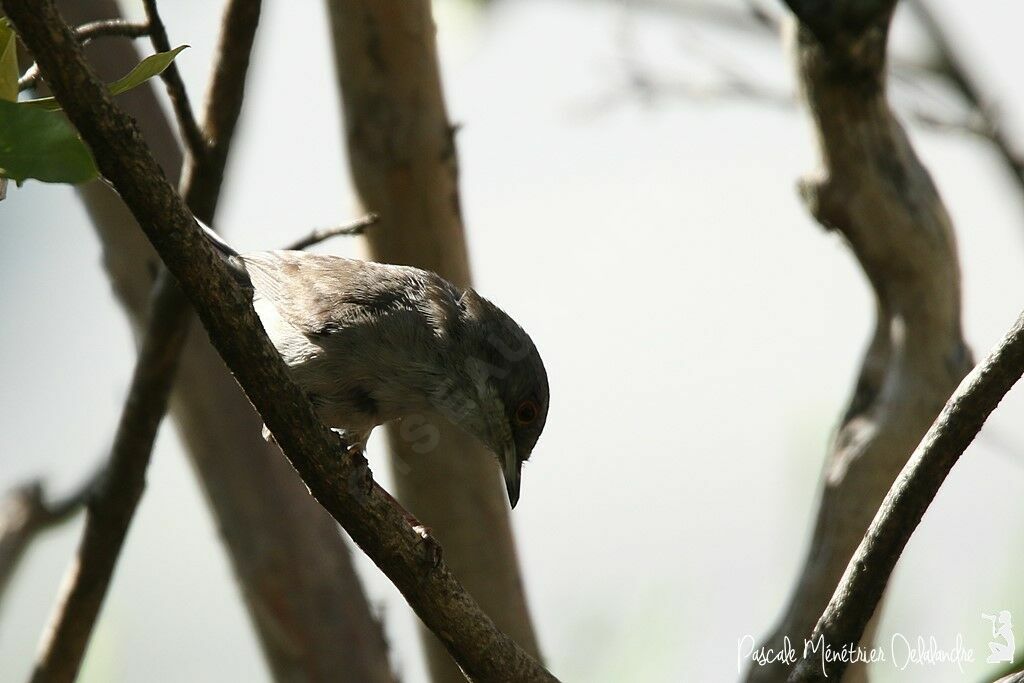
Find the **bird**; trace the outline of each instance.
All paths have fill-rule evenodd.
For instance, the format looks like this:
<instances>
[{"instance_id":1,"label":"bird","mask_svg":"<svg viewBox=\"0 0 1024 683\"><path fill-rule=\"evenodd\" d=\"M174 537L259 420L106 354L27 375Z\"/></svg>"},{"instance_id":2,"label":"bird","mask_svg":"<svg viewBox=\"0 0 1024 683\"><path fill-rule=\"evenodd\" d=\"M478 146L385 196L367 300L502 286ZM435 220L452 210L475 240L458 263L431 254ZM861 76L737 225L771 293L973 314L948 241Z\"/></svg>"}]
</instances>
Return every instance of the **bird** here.
<instances>
[{"instance_id":1,"label":"bird","mask_svg":"<svg viewBox=\"0 0 1024 683\"><path fill-rule=\"evenodd\" d=\"M253 306L269 338L284 361L293 380L304 390L325 425L341 433L347 444L364 450L371 431L380 425L416 415L439 414L480 441L498 459L511 508L519 501L522 464L530 457L547 421L549 390L546 368L531 337L504 311L471 288L457 286L433 272L409 266L387 264L295 250L238 252L203 222L196 219L208 240L252 294Z\"/></svg>"}]
</instances>

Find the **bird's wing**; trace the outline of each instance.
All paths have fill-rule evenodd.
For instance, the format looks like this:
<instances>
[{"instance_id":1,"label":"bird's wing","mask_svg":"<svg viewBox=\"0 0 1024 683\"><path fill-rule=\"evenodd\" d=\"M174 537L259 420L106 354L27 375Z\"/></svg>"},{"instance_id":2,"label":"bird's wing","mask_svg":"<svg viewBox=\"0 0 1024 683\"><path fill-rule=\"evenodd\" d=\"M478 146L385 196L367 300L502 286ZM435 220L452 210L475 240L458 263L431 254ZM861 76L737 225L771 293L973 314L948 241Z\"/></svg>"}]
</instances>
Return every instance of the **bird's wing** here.
<instances>
[{"instance_id":1,"label":"bird's wing","mask_svg":"<svg viewBox=\"0 0 1024 683\"><path fill-rule=\"evenodd\" d=\"M290 251L244 253L243 258L257 296L269 301L286 321L308 335L330 334L347 328L377 321L391 313L408 312L433 318L430 302L457 301L460 294L448 283L434 274L414 268L375 263L333 256ZM438 309L438 318L447 318L446 312Z\"/></svg>"}]
</instances>

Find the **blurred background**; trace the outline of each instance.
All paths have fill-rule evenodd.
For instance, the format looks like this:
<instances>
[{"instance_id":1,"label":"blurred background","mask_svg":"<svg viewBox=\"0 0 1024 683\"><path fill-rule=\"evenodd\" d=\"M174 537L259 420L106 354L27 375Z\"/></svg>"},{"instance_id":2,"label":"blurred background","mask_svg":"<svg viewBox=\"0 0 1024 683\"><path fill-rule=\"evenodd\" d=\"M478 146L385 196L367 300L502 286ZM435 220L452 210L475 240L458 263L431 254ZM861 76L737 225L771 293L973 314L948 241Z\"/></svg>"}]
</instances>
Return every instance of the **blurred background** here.
<instances>
[{"instance_id":1,"label":"blurred background","mask_svg":"<svg viewBox=\"0 0 1024 683\"><path fill-rule=\"evenodd\" d=\"M448 114L457 122L462 198L476 286L530 330L549 368L552 399L547 428L524 475L522 500L512 516L530 606L548 665L564 681L720 681L737 679L737 640L765 635L782 608L804 556L824 451L851 387L874 315L866 282L847 248L808 217L794 190L796 179L816 164L811 128L792 99L794 84L784 47L770 34L724 26L683 3L550 0L434 1ZM72 486L102 459L113 433L135 357L132 335L100 265L99 243L72 188L29 182L0 203L0 489L41 475L54 493ZM164 423L149 473L149 483L86 659L81 681L261 681L270 679L213 523L170 422ZM891 664L871 667L873 680L979 680L995 670L984 662L990 630L980 613L1007 609L1024 621L1019 562L1024 549L1024 520L1018 506L1024 481L1024 390L1009 395L946 482L899 564L878 630L879 639L933 637L947 649L961 633L977 662L897 671ZM360 212L348 178L324 4L266 1L243 114L217 222L239 249L265 249ZM1024 196L986 142L962 131L909 124L910 134L953 215L962 256L965 333L978 358L1000 339L1020 311L1024 286ZM966 3L931 2L993 98L1010 133L1024 133L1024 93L1019 86L1021 6L996 0ZM23 680L77 539L80 519L36 541L14 579L0 611L0 680ZM172 42L192 45L178 60L193 98L201 100L218 31L220 3L181 0L161 6ZM409 683L426 680L412 613L386 579L356 551L358 569L386 628L396 670ZM893 99L898 109L954 120L963 115L955 98L934 84L896 79ZM924 58L922 40L902 8L895 21L892 52L910 61ZM387 488L383 443L369 447L371 467ZM319 249L358 257L359 242L335 240ZM125 2L128 17L141 17L141 7Z\"/></svg>"}]
</instances>

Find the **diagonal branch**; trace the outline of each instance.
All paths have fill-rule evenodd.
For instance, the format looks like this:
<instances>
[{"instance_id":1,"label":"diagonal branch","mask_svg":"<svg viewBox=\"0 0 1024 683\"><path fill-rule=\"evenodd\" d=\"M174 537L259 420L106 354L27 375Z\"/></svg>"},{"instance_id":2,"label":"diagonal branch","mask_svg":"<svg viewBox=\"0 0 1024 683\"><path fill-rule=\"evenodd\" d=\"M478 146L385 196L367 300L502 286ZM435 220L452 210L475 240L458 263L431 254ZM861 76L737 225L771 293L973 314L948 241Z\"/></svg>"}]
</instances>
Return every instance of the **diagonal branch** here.
<instances>
[{"instance_id":1,"label":"diagonal branch","mask_svg":"<svg viewBox=\"0 0 1024 683\"><path fill-rule=\"evenodd\" d=\"M165 272L157 281L131 387L118 428L105 481L89 504L85 527L76 556L50 625L45 631L32 681L72 681L76 676L142 491L155 436L164 414L190 321L188 304L172 277ZM233 0L226 9L225 20L236 27L224 33L223 52L245 51L245 60L218 60L207 118L229 137L241 107L248 56L258 21L259 1ZM223 178L224 156L205 155L194 162L183 183L185 195L194 212L211 221ZM72 37L68 44L81 48Z\"/></svg>"},{"instance_id":2,"label":"diagonal branch","mask_svg":"<svg viewBox=\"0 0 1024 683\"><path fill-rule=\"evenodd\" d=\"M82 56L81 49L49 0L3 0L3 6L25 43L39 58L42 69L59 102L93 151L101 172L116 188L198 312L213 341L286 454L314 494L400 590L417 613L446 646L468 676L476 680L552 681L557 680L506 635L500 632L458 582L439 555L437 546L409 526L399 509L376 489L364 459L340 452L338 439L319 422L307 397L291 380L282 360L263 331L250 300L199 231L188 209L164 178L132 121L115 105Z\"/></svg>"},{"instance_id":3,"label":"diagonal branch","mask_svg":"<svg viewBox=\"0 0 1024 683\"><path fill-rule=\"evenodd\" d=\"M822 642L834 651L858 643L881 598L896 563L925 512L954 465L979 432L985 421L1001 400L1024 373L1024 312L996 348L959 386L925 436L891 488L847 568L811 637L812 642ZM846 666L840 657L822 664L810 659L801 660L789 681L840 679Z\"/></svg>"},{"instance_id":4,"label":"diagonal branch","mask_svg":"<svg viewBox=\"0 0 1024 683\"><path fill-rule=\"evenodd\" d=\"M237 587L273 678L297 683L335 680L340 670L353 680L369 683L392 683L395 679L389 663L384 635L354 568L349 547L334 520L315 500L277 447L267 443L260 434L262 421L227 369L200 325L192 325L170 401L170 412L213 517L237 583ZM115 294L140 341L159 258L127 208L107 183L96 181L76 188L103 247L103 262ZM182 167L177 138L158 104L153 84L118 97L118 103L138 121L156 158L172 182L176 182ZM85 52L100 73L116 74L141 57L130 42L118 41ZM119 8L114 0L63 0L57 3L64 16L78 24L99 17L118 17Z\"/></svg>"}]
</instances>

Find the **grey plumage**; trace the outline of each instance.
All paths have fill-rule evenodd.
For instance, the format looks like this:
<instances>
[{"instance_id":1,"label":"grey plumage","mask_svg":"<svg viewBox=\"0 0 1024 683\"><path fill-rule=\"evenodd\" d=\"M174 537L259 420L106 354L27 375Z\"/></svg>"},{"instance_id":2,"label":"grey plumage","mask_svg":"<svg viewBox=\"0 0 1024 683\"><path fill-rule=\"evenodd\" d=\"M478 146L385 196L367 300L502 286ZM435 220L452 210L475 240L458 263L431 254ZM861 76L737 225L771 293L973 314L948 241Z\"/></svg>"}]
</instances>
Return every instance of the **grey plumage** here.
<instances>
[{"instance_id":1,"label":"grey plumage","mask_svg":"<svg viewBox=\"0 0 1024 683\"><path fill-rule=\"evenodd\" d=\"M326 424L343 431L352 443L363 445L374 427L389 421L427 412L439 413L478 438L494 452L501 464L512 506L518 501L521 463L528 458L544 426L548 407L548 385L545 369L531 338L506 313L471 289L458 288L432 272L409 267L382 264L297 251L275 251L238 254L221 239L210 239L252 286L254 306L272 342L283 357L295 381L305 390Z\"/></svg>"}]
</instances>

